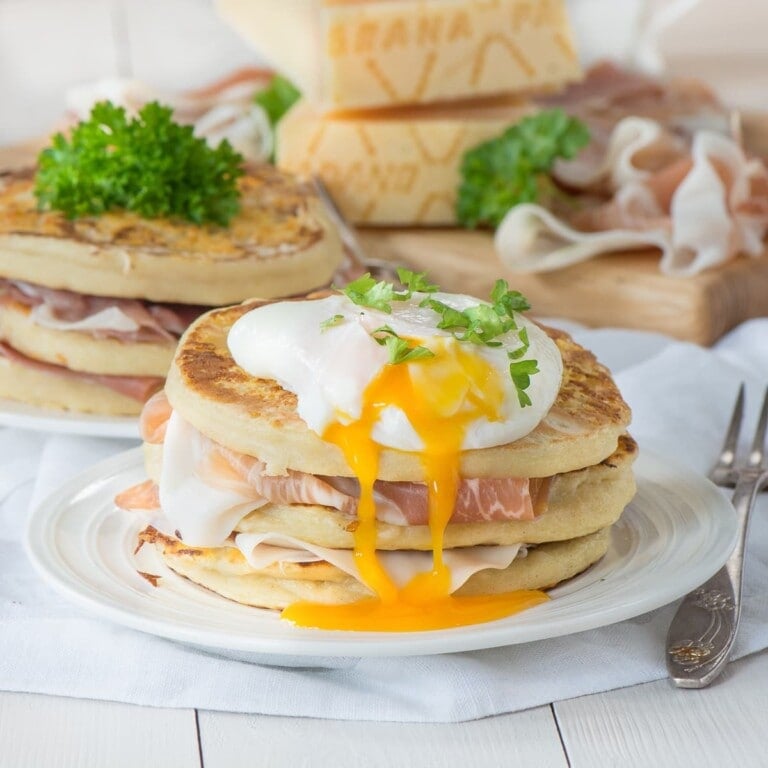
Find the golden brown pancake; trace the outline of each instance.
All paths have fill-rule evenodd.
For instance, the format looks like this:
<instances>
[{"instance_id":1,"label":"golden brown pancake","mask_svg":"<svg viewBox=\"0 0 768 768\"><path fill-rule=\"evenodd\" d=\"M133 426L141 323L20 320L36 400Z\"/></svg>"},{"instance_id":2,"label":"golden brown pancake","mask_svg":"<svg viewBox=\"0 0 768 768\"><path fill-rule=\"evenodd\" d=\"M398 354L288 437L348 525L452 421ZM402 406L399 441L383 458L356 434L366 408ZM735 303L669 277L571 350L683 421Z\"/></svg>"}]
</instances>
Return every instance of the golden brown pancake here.
<instances>
[{"instance_id":1,"label":"golden brown pancake","mask_svg":"<svg viewBox=\"0 0 768 768\"><path fill-rule=\"evenodd\" d=\"M142 401L115 390L101 383L74 379L66 375L58 375L28 367L0 356L0 398L8 398L34 406L62 410L67 410L111 416L135 416L140 413L143 405ZM163 385L161 377L157 382L157 389Z\"/></svg>"},{"instance_id":2,"label":"golden brown pancake","mask_svg":"<svg viewBox=\"0 0 768 768\"><path fill-rule=\"evenodd\" d=\"M148 299L152 301L210 305L229 304L256 295L267 298L301 293L329 283L343 256L339 238L314 191L270 165L255 166L240 182L241 210L228 227L200 226L179 220L145 219L131 212L116 212L70 220L57 211L39 212L33 193L34 180L30 172L0 176L0 276L93 295Z\"/></svg>"},{"instance_id":3,"label":"golden brown pancake","mask_svg":"<svg viewBox=\"0 0 768 768\"><path fill-rule=\"evenodd\" d=\"M447 551L480 545L525 544L528 553L517 557L507 569L485 569L474 574L457 594L496 594L513 590L548 588L581 572L603 556L609 544L611 527L636 491L632 467L638 448L626 430L631 415L607 369L563 332L546 329L562 354L564 372L558 396L548 414L532 432L514 443L460 454L462 478L503 477L543 478L548 500L532 520L480 520L470 523L448 523L442 545ZM166 394L173 409L201 433L232 451L254 456L266 464L268 473L279 475L291 470L322 476L354 476L340 452L309 429L297 413L297 398L273 381L251 377L236 365L227 348L227 333L236 320L260 303L253 301L240 306L214 310L199 318L182 337L166 383ZM229 539L226 545L211 548L189 546L183 540L183 521L176 520L181 529L174 538L148 528L140 538L157 546L165 562L176 572L224 596L251 605L280 609L297 600L342 604L371 595L366 586L328 562L281 562L255 570ZM269 503L246 514L235 524L233 533L280 534L332 549L354 549L357 518L318 504ZM398 525L376 521L377 550L430 550L434 544L427 525ZM383 449L377 478L389 481L424 481L420 454ZM144 445L149 477L159 478L163 449L161 445Z\"/></svg>"},{"instance_id":4,"label":"golden brown pancake","mask_svg":"<svg viewBox=\"0 0 768 768\"><path fill-rule=\"evenodd\" d=\"M296 396L280 387L276 381L252 378L235 363L227 347L227 333L234 322L257 304L249 303L239 306L214 310L199 318L183 336L167 378L166 391L172 406L200 432L234 450L262 459L272 474L283 474L287 468L320 475L354 475L340 451L310 430L296 412ZM465 451L461 457L461 474L465 477L546 477L596 464L613 453L630 420L630 413L607 369L562 331L546 329L562 353L564 372L559 394L549 413L534 431L518 441L493 448ZM424 469L418 454L382 449L378 479L400 481L424 481Z\"/></svg>"},{"instance_id":5,"label":"golden brown pancake","mask_svg":"<svg viewBox=\"0 0 768 768\"><path fill-rule=\"evenodd\" d=\"M67 367L71 370L102 374L133 376L156 376L165 377L176 349L176 341L126 341L110 338L98 338L87 332L52 329L35 323L29 307L18 303L4 301L0 306L0 338L25 355L37 360Z\"/></svg>"},{"instance_id":6,"label":"golden brown pancake","mask_svg":"<svg viewBox=\"0 0 768 768\"><path fill-rule=\"evenodd\" d=\"M253 569L238 549L231 547L206 548L190 547L174 537L165 536L151 527L140 533L140 542L155 544L169 568L194 582L237 602L260 607L281 609L298 600L330 604L340 604L371 596L371 592L357 580L327 562L297 563L277 563L261 570ZM544 544L529 549L525 556L516 558L506 569L486 569L476 573L457 591L456 595L495 594L522 589L547 589L580 573L604 555L610 543L610 529L605 528L588 535L574 539Z\"/></svg>"}]
</instances>

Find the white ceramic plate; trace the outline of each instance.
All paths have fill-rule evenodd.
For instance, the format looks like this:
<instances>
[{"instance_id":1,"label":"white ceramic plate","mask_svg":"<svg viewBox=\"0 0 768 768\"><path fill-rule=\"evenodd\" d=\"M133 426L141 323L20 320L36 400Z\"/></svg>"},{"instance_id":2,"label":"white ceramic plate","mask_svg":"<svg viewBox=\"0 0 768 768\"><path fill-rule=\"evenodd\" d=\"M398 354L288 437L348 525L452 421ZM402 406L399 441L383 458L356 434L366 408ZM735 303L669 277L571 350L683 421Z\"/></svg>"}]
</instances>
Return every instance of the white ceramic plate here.
<instances>
[{"instance_id":1,"label":"white ceramic plate","mask_svg":"<svg viewBox=\"0 0 768 768\"><path fill-rule=\"evenodd\" d=\"M143 524L141 517L116 510L111 502L115 493L145 478L139 448L119 455L89 470L55 493L32 513L27 538L28 552L38 571L66 597L104 618L149 633L240 659L277 664L329 665L329 657L395 656L455 652L526 642L586 630L632 617L673 601L707 579L723 565L736 539L735 511L714 485L690 471L650 455L642 454L637 463L638 494L614 528L608 555L586 572L550 592L553 600L503 620L456 629L414 633L383 633L304 630L279 619L276 613L240 605L215 595L170 571L150 545L135 553L136 535ZM136 571L162 576L158 587L151 586Z\"/></svg>"},{"instance_id":2,"label":"white ceramic plate","mask_svg":"<svg viewBox=\"0 0 768 768\"><path fill-rule=\"evenodd\" d=\"M10 400L0 398L0 425L41 431L113 438L139 438L139 422L137 417L125 416L104 416L92 414L73 413L32 406Z\"/></svg>"}]
</instances>

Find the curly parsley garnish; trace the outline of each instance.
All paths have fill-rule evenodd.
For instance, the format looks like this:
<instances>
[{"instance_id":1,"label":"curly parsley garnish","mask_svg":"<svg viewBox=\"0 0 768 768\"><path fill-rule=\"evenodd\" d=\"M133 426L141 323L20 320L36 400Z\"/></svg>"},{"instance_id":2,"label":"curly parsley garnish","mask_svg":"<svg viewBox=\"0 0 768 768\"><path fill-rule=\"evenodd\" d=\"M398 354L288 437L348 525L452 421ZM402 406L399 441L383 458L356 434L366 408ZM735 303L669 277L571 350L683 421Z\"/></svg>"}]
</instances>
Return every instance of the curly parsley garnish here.
<instances>
[{"instance_id":1,"label":"curly parsley garnish","mask_svg":"<svg viewBox=\"0 0 768 768\"><path fill-rule=\"evenodd\" d=\"M89 119L78 124L68 138L59 132L53 137L51 146L39 154L35 190L39 208L62 211L67 218L95 215L118 209L132 211L145 218L176 217L199 224L208 223L226 225L239 211L238 178L243 175L243 159L226 140L213 149L203 139L194 136L193 127L179 125L173 121L171 109L154 102L145 105L135 118L129 118L124 109L107 102L100 102L93 107Z\"/></svg>"},{"instance_id":2,"label":"curly parsley garnish","mask_svg":"<svg viewBox=\"0 0 768 768\"><path fill-rule=\"evenodd\" d=\"M447 331L459 341L495 348L503 344L497 338L515 331L520 345L507 353L509 361L509 374L515 386L520 407L531 406L531 400L526 390L530 387L531 377L539 372L537 360L523 359L530 347L527 329L518 325L515 313L530 309L530 304L520 292L511 290L505 280L496 280L490 296L490 304L482 303L459 311L427 294L418 306L433 310L439 318L436 328ZM369 273L340 289L356 305L376 309L391 315L393 302L409 300L414 293L429 294L438 292L438 286L427 282L425 273L417 273L404 269L398 269L398 277L403 287L399 288L387 281L376 281ZM427 347L415 345L402 338L386 324L373 331L372 336L378 343L387 347L391 365L435 356ZM344 321L339 314L321 323L323 330Z\"/></svg>"},{"instance_id":3,"label":"curly parsley garnish","mask_svg":"<svg viewBox=\"0 0 768 768\"><path fill-rule=\"evenodd\" d=\"M506 130L501 136L481 144L465 153L461 166L462 179L458 192L456 213L459 222L470 229L479 226L497 227L510 209L520 203L540 201L553 191L553 183L548 175L557 158L570 159L589 143L590 137L587 127L578 119L570 117L562 109L551 109L523 119Z\"/></svg>"},{"instance_id":4,"label":"curly parsley garnish","mask_svg":"<svg viewBox=\"0 0 768 768\"><path fill-rule=\"evenodd\" d=\"M411 345L408 340L401 338L390 326L386 325L374 330L371 335L379 344L386 347L389 354L389 364L396 364L434 357L435 353L425 347L418 345Z\"/></svg>"},{"instance_id":5,"label":"curly parsley garnish","mask_svg":"<svg viewBox=\"0 0 768 768\"><path fill-rule=\"evenodd\" d=\"M368 273L344 286L341 290L351 301L357 305L375 309L390 314L392 310L391 305L393 301L405 301L411 298L414 292L431 293L438 291L438 286L429 283L426 279L426 273L415 273L407 269L397 268L398 278L405 288L398 290L393 284L386 281L377 281Z\"/></svg>"},{"instance_id":6,"label":"curly parsley garnish","mask_svg":"<svg viewBox=\"0 0 768 768\"><path fill-rule=\"evenodd\" d=\"M527 300L520 292L510 291L506 280L497 280L491 293L491 304L482 304L462 310L456 310L433 298L427 297L419 305L429 307L441 317L437 327L450 332L457 340L492 347L502 346L498 337L516 330L521 345L515 350L508 352L510 363L509 372L517 391L518 400L522 408L532 404L526 391L530 385L530 377L539 371L537 360L521 360L530 347L527 329L518 325L513 313L527 310L531 307Z\"/></svg>"}]
</instances>

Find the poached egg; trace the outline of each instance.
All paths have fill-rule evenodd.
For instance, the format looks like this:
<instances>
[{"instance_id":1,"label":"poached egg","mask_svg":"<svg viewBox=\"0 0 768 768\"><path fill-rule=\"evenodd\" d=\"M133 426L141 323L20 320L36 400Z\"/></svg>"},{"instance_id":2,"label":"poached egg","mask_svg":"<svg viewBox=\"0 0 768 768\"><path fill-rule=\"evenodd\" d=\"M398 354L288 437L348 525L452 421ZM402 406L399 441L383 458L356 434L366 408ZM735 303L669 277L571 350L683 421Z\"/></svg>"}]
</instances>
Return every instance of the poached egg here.
<instances>
[{"instance_id":1,"label":"poached egg","mask_svg":"<svg viewBox=\"0 0 768 768\"><path fill-rule=\"evenodd\" d=\"M487 346L458 341L450 331L438 329L439 316L431 309L419 306L425 294L414 293L408 300L391 303L391 313L359 306L340 293L318 300L273 303L250 311L234 324L227 340L234 361L253 377L273 379L297 396L297 411L310 429L341 450L361 486L353 557L361 578L376 597L355 603L332 606L301 602L284 609L283 616L299 625L331 629L391 631L435 629L497 619L547 599L543 592L533 591L466 597L451 596L451 575L443 554L443 533L452 514L459 480L460 452L487 448L515 441L532 431L547 413L558 393L563 370L558 348L538 326L519 314L514 317L519 328L525 329L529 343L521 359L536 360L538 369L526 391L532 403L523 408L509 370L510 356L524 346L517 329L498 337L499 346ZM401 586L391 578L376 551L376 511L373 491L382 447L419 454L428 488L433 566ZM392 364L387 348L379 342L384 327L411 345L425 347L432 355ZM481 303L475 297L431 292L429 296L460 312Z\"/></svg>"}]
</instances>

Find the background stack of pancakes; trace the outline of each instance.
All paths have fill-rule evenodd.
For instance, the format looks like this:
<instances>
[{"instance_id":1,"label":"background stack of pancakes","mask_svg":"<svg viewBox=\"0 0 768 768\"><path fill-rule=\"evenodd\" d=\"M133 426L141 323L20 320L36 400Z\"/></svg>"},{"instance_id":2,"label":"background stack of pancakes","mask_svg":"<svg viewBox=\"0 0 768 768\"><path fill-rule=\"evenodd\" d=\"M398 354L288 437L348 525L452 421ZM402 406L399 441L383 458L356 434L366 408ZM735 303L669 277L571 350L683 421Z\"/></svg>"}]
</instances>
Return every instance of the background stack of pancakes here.
<instances>
[{"instance_id":1,"label":"background stack of pancakes","mask_svg":"<svg viewBox=\"0 0 768 768\"><path fill-rule=\"evenodd\" d=\"M540 496L534 520L488 520L472 523L449 523L445 535L446 549L485 545L525 544L527 553L502 570L483 569L468 580L459 594L489 594L518 589L547 588L582 571L606 553L611 527L635 492L632 464L638 448L625 431L631 415L606 369L562 332L548 331L561 351L565 370L554 406L534 431L514 443L487 449L466 451L461 456L461 477L537 477ZM194 323L181 341L165 387L172 409L204 436L232 452L258 458L275 476L291 471L327 477L354 475L339 450L311 431L296 413L296 398L273 381L251 377L234 363L227 346L227 333L234 322L255 305L249 304L213 311ZM256 606L281 608L300 598L335 604L348 602L370 594L360 582L327 562L302 563L280 562L255 570L234 545L209 548L184 543L182 523L174 535L149 527L141 535L141 541L156 544L171 569L231 599ZM243 515L232 533L277 533L335 549L352 549L356 518L329 507L303 503L269 503ZM427 525L396 525L378 522L378 550L430 550L432 543ZM378 477L385 481L422 481L424 471L418 455L383 449ZM161 469L163 429L145 434L145 452L150 478L159 479Z\"/></svg>"},{"instance_id":2,"label":"background stack of pancakes","mask_svg":"<svg viewBox=\"0 0 768 768\"><path fill-rule=\"evenodd\" d=\"M0 175L0 395L36 405L107 414L139 414L144 400L161 387L178 340L191 320L209 307L238 302L256 295L268 298L297 294L328 283L343 257L339 238L313 191L271 166L256 166L240 181L241 211L227 227L199 226L174 219L145 219L127 211L69 220L62 213L39 211L33 194L34 178L31 171Z\"/></svg>"}]
</instances>

